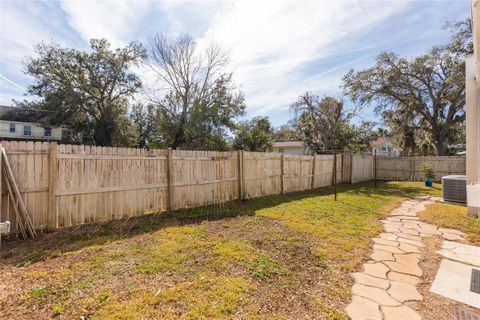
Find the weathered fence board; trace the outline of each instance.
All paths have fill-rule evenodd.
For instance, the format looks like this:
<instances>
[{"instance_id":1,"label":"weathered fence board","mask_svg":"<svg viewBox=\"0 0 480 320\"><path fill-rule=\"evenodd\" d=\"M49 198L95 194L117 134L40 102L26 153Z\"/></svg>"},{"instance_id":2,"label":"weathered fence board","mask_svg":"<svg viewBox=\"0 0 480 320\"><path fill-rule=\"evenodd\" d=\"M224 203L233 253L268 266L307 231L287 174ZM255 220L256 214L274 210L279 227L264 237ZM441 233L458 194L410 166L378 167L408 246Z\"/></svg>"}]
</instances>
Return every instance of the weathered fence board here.
<instances>
[{"instance_id":1,"label":"weathered fence board","mask_svg":"<svg viewBox=\"0 0 480 320\"><path fill-rule=\"evenodd\" d=\"M373 156L369 155L363 155L353 154L352 157L353 157L352 161L354 170L353 169L352 174L351 183L355 183L372 180L374 177L374 160Z\"/></svg>"},{"instance_id":2,"label":"weathered fence board","mask_svg":"<svg viewBox=\"0 0 480 320\"><path fill-rule=\"evenodd\" d=\"M36 229L51 229L136 216L151 212L158 212L226 202L235 200L300 191L327 186L333 183L334 155L318 155L314 156L238 151L225 152L178 150L155 150L101 147L35 142L7 142L3 143L21 194ZM465 174L465 157L415 157L391 158L377 157L377 178L384 180L420 180L422 163L428 162L433 166L438 178L444 174ZM347 154L337 154L336 183L354 183L373 179L373 157ZM15 215L2 183L0 221L11 220L13 233L18 232Z\"/></svg>"},{"instance_id":3,"label":"weathered fence board","mask_svg":"<svg viewBox=\"0 0 480 320\"><path fill-rule=\"evenodd\" d=\"M465 162L465 157L453 156L432 156L430 157L400 157L396 158L388 157L377 157L377 179L382 180L396 180L403 181L407 180L416 181L422 181L424 178L422 170L425 163L432 166L436 176L435 181L440 181L442 176L449 175L464 175L466 171Z\"/></svg>"}]
</instances>

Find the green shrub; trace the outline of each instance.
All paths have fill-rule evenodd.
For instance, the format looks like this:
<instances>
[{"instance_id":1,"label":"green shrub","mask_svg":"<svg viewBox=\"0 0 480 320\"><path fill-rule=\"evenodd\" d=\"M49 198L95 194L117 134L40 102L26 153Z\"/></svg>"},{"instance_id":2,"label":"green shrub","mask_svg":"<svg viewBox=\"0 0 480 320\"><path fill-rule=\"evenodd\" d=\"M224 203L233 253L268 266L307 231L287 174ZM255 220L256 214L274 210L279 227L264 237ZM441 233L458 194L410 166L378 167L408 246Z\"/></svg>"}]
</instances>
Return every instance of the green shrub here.
<instances>
[{"instance_id":1,"label":"green shrub","mask_svg":"<svg viewBox=\"0 0 480 320\"><path fill-rule=\"evenodd\" d=\"M422 168L422 171L424 175L425 179L432 180L435 178L435 174L432 166L428 164L424 164Z\"/></svg>"}]
</instances>

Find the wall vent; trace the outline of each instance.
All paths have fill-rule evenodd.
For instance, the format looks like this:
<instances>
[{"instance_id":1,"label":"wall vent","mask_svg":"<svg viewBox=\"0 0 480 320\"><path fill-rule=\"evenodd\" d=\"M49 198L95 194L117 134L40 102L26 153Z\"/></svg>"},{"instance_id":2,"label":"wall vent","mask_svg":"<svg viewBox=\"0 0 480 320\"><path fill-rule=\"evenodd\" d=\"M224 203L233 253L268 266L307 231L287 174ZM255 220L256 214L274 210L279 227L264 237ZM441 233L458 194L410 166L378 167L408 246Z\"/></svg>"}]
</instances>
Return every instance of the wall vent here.
<instances>
[{"instance_id":1,"label":"wall vent","mask_svg":"<svg viewBox=\"0 0 480 320\"><path fill-rule=\"evenodd\" d=\"M466 198L467 193L466 188L466 175L450 175L442 177L442 197L444 201L466 203Z\"/></svg>"}]
</instances>

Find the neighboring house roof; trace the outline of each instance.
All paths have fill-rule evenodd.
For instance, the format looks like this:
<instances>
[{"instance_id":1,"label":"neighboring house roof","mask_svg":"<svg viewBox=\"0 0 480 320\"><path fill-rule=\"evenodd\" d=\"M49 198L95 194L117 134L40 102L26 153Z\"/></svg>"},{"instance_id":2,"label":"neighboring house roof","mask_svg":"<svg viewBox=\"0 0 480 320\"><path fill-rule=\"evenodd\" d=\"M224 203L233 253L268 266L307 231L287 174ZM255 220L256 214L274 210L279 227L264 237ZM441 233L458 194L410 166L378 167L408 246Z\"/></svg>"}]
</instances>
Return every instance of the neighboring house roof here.
<instances>
[{"instance_id":1,"label":"neighboring house roof","mask_svg":"<svg viewBox=\"0 0 480 320\"><path fill-rule=\"evenodd\" d=\"M281 142L275 142L273 143L273 147L281 148L288 147L299 147L303 148L304 146L302 141L285 141Z\"/></svg>"},{"instance_id":2,"label":"neighboring house roof","mask_svg":"<svg viewBox=\"0 0 480 320\"><path fill-rule=\"evenodd\" d=\"M393 145L393 144L388 137L381 136L383 137L379 137L370 144L373 146L380 146L385 144L389 144Z\"/></svg>"},{"instance_id":3,"label":"neighboring house roof","mask_svg":"<svg viewBox=\"0 0 480 320\"><path fill-rule=\"evenodd\" d=\"M0 120L20 122L37 123L49 116L53 116L56 114L52 111L44 110L30 108L12 107L4 106L0 106Z\"/></svg>"}]
</instances>

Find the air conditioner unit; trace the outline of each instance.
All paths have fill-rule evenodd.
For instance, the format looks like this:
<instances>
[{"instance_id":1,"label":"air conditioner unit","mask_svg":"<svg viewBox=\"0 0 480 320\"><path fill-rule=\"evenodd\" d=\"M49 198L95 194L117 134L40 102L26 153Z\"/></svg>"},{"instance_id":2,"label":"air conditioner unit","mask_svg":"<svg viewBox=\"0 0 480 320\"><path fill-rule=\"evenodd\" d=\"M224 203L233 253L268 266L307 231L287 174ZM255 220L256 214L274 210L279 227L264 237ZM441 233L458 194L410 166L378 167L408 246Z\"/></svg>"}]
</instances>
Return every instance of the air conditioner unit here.
<instances>
[{"instance_id":1,"label":"air conditioner unit","mask_svg":"<svg viewBox=\"0 0 480 320\"><path fill-rule=\"evenodd\" d=\"M442 199L445 201L466 203L467 196L466 175L450 175L442 177Z\"/></svg>"}]
</instances>

